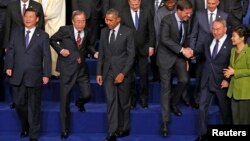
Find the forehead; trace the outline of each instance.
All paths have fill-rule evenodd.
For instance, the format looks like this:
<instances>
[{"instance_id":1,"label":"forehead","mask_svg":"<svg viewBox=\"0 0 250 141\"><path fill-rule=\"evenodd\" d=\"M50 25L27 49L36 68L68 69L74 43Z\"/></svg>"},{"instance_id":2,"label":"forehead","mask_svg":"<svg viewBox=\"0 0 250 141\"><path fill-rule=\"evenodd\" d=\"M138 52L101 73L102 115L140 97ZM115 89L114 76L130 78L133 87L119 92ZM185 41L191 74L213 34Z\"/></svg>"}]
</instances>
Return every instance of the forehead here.
<instances>
[{"instance_id":1,"label":"forehead","mask_svg":"<svg viewBox=\"0 0 250 141\"><path fill-rule=\"evenodd\" d=\"M84 14L78 14L80 15L75 15L73 18L73 20L78 20L85 19L85 18Z\"/></svg>"}]
</instances>

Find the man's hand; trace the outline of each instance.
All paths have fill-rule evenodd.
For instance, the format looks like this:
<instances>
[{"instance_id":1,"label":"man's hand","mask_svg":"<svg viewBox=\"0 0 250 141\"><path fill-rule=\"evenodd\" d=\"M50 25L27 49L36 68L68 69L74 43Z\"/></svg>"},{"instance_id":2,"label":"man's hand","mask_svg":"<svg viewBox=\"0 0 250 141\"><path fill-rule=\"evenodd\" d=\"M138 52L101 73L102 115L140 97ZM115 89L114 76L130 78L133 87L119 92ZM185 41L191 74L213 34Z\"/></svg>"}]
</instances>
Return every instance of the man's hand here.
<instances>
[{"instance_id":1,"label":"man's hand","mask_svg":"<svg viewBox=\"0 0 250 141\"><path fill-rule=\"evenodd\" d=\"M7 76L12 76L12 69L7 69L6 72Z\"/></svg>"},{"instance_id":2,"label":"man's hand","mask_svg":"<svg viewBox=\"0 0 250 141\"><path fill-rule=\"evenodd\" d=\"M97 75L96 80L99 86L102 86L103 82L103 79L101 75Z\"/></svg>"},{"instance_id":3,"label":"man's hand","mask_svg":"<svg viewBox=\"0 0 250 141\"><path fill-rule=\"evenodd\" d=\"M98 58L99 54L99 52L95 52L94 57L96 60Z\"/></svg>"},{"instance_id":4,"label":"man's hand","mask_svg":"<svg viewBox=\"0 0 250 141\"><path fill-rule=\"evenodd\" d=\"M64 57L68 57L70 54L69 50L65 49L64 49L59 53Z\"/></svg>"},{"instance_id":5,"label":"man's hand","mask_svg":"<svg viewBox=\"0 0 250 141\"><path fill-rule=\"evenodd\" d=\"M182 49L182 54L187 58L189 59L190 58L193 56L193 50L190 48L182 48L183 50Z\"/></svg>"},{"instance_id":6,"label":"man's hand","mask_svg":"<svg viewBox=\"0 0 250 141\"><path fill-rule=\"evenodd\" d=\"M115 84L119 84L123 82L124 80L125 75L123 73L119 73L116 77L114 82Z\"/></svg>"},{"instance_id":7,"label":"man's hand","mask_svg":"<svg viewBox=\"0 0 250 141\"><path fill-rule=\"evenodd\" d=\"M223 80L221 84L221 88L228 88L229 84L228 81L224 80Z\"/></svg>"},{"instance_id":8,"label":"man's hand","mask_svg":"<svg viewBox=\"0 0 250 141\"><path fill-rule=\"evenodd\" d=\"M49 80L49 78L47 77L43 77L43 83L44 85L48 84Z\"/></svg>"},{"instance_id":9,"label":"man's hand","mask_svg":"<svg viewBox=\"0 0 250 141\"><path fill-rule=\"evenodd\" d=\"M149 56L152 56L154 53L154 48L150 47L149 48L148 52L149 50Z\"/></svg>"}]
</instances>

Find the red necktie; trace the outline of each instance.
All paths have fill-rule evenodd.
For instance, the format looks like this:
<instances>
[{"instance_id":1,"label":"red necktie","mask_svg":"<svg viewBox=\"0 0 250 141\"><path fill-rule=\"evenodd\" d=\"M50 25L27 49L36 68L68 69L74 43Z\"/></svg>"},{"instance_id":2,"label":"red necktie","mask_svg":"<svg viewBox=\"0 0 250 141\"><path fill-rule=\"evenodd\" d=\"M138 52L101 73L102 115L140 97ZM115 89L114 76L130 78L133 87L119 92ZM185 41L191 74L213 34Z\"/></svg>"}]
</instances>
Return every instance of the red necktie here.
<instances>
[{"instance_id":1,"label":"red necktie","mask_svg":"<svg viewBox=\"0 0 250 141\"><path fill-rule=\"evenodd\" d=\"M81 39L80 35L81 31L78 31L77 39L76 40L78 49L79 47L80 49Z\"/></svg>"}]
</instances>

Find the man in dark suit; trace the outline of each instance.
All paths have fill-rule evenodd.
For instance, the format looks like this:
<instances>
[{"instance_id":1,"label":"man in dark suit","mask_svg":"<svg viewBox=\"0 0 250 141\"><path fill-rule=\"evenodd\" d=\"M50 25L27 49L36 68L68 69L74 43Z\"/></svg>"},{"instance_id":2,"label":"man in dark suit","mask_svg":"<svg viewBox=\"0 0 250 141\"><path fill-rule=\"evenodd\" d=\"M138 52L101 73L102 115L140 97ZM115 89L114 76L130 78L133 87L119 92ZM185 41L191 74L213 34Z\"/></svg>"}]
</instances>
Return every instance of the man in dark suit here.
<instances>
[{"instance_id":1,"label":"man in dark suit","mask_svg":"<svg viewBox=\"0 0 250 141\"><path fill-rule=\"evenodd\" d=\"M3 90L3 82L2 82L4 79L4 68L3 70L4 62L3 58L4 54L3 45L4 35L3 37L4 33L5 23L6 17L6 13L7 5L11 2L15 0L0 0L0 93L4 93ZM0 101L3 100L4 96L5 95L1 95L0 97Z\"/></svg>"},{"instance_id":2,"label":"man in dark suit","mask_svg":"<svg viewBox=\"0 0 250 141\"><path fill-rule=\"evenodd\" d=\"M89 33L87 29L85 29L86 23L86 17L84 12L79 10L72 12L72 24L74 25L68 26L62 26L55 34L51 36L50 42L52 46L56 51L58 53L57 70L60 74L60 110L62 130L61 137L62 139L66 139L68 137L70 125L70 107L69 103L70 99L69 98L70 92L74 84L77 83L80 89L81 94L75 104L79 109L80 113L81 112L85 111L84 104L88 102L91 96L91 90L89 80L88 69L86 64L85 59L88 53L92 54L93 56L97 57L97 53L96 53L94 48L93 43L90 42L89 37Z\"/></svg>"},{"instance_id":3,"label":"man in dark suit","mask_svg":"<svg viewBox=\"0 0 250 141\"><path fill-rule=\"evenodd\" d=\"M207 39L210 37L212 37L212 31L211 27L213 21L218 18L223 18L221 19L227 20L228 14L218 9L217 7L219 4L219 0L207 0L207 9L205 10L201 10L196 12L193 25L191 34L190 35L190 47L193 49L195 49L197 44L206 43L207 43ZM204 55L198 55L200 56L196 57L196 87L195 92L193 96L194 100L194 107L197 108L198 108L199 99L200 91L199 93L200 87L200 79L203 66L204 59Z\"/></svg>"},{"instance_id":4,"label":"man in dark suit","mask_svg":"<svg viewBox=\"0 0 250 141\"><path fill-rule=\"evenodd\" d=\"M248 8L249 0L230 0L230 2L227 0L220 0L219 9L220 9L225 12L228 13L229 17L228 15L228 20L229 26L232 26L232 28L236 27L238 25L242 24L243 19L244 17L247 13Z\"/></svg>"},{"instance_id":5,"label":"man in dark suit","mask_svg":"<svg viewBox=\"0 0 250 141\"><path fill-rule=\"evenodd\" d=\"M11 36L12 30L18 27L23 26L23 14L26 8L31 7L37 10L38 12L39 18L39 22L37 23L37 27L43 29L44 31L44 13L41 4L38 3L32 0L16 0L16 1L9 3L7 7L6 19L5 24L4 34L3 47L4 47L6 52L8 45L8 43L9 41ZM15 104L13 103L10 105L12 109L13 108L15 107ZM23 7L24 5L25 3L25 8Z\"/></svg>"},{"instance_id":6,"label":"man in dark suit","mask_svg":"<svg viewBox=\"0 0 250 141\"><path fill-rule=\"evenodd\" d=\"M141 105L144 109L148 107L148 87L149 89L148 82L148 57L153 55L154 51L155 38L154 27L152 19L152 16L149 9L141 7L141 0L128 0L129 6L129 8L124 8L121 13L121 23L132 29L133 29L136 54L136 59L134 67L135 72L137 67L139 69L140 81L140 91L139 98L140 96ZM134 108L136 104L136 91L135 89L132 96L131 107ZM132 84L135 85L135 83ZM136 79L135 77L134 80Z\"/></svg>"},{"instance_id":7,"label":"man in dark suit","mask_svg":"<svg viewBox=\"0 0 250 141\"><path fill-rule=\"evenodd\" d=\"M132 75L132 68L134 60L135 54L134 40L133 31L129 28L125 26L120 24L121 19L120 18L118 11L114 9L111 9L107 11L105 19L107 26L106 28L102 29L101 34L99 51L99 55L97 65L97 75L96 79L99 86L104 85L107 101L108 126L109 125L108 131L108 135L104 141L116 141L116 138L119 137L128 136L130 132L130 100L131 98L130 91Z\"/></svg>"},{"instance_id":8,"label":"man in dark suit","mask_svg":"<svg viewBox=\"0 0 250 141\"><path fill-rule=\"evenodd\" d=\"M13 95L14 101L16 105L16 111L20 120L21 124L21 132L20 137L25 137L29 136L31 141L36 141L39 135L40 127L41 96L41 88L42 84L47 84L51 73L51 57L49 43L49 35L42 30L36 27L39 20L38 14L36 10L32 8L28 8L24 14L24 19L23 19L25 27L19 27L12 30L11 38L6 55L5 65L6 73L10 78L10 84L12 84L13 90Z\"/></svg>"},{"instance_id":9,"label":"man in dark suit","mask_svg":"<svg viewBox=\"0 0 250 141\"><path fill-rule=\"evenodd\" d=\"M120 12L123 8L129 7L128 2L128 0L101 0L103 1L102 4L102 14L104 18L105 18L105 17L107 10L112 8L116 9Z\"/></svg>"},{"instance_id":10,"label":"man in dark suit","mask_svg":"<svg viewBox=\"0 0 250 141\"><path fill-rule=\"evenodd\" d=\"M101 14L102 3L100 2L103 0L71 0L72 4L72 11L79 10L81 10L85 12L86 16L86 22L87 26L90 30L91 34L89 35L90 37L91 42L96 42L99 37L100 20Z\"/></svg>"},{"instance_id":11,"label":"man in dark suit","mask_svg":"<svg viewBox=\"0 0 250 141\"><path fill-rule=\"evenodd\" d=\"M199 109L199 135L195 141L202 141L206 139L207 130L208 114L209 108L213 97L215 96L218 101L218 105L221 113L223 124L231 124L231 118L230 99L226 95L228 84L228 79L224 77L223 70L228 67L229 63L230 54L232 46L230 37L226 34L227 30L227 25L225 20L221 18L217 18L219 19L214 20L212 27L212 32L213 36L212 40L208 40L208 43L205 42L197 43L195 50L195 54L204 52L205 61L203 67L201 79L200 94L201 92L199 103L200 104Z\"/></svg>"},{"instance_id":12,"label":"man in dark suit","mask_svg":"<svg viewBox=\"0 0 250 141\"><path fill-rule=\"evenodd\" d=\"M141 0L141 7L148 10L148 9L152 12L150 12L152 16L152 19L151 20L153 21L156 14L160 8L164 7L166 0ZM152 81L159 81L159 72L158 67L156 63L156 57L157 49L156 51L157 46L156 41L154 47L155 47L154 52L155 53L151 56L150 57L150 63L151 71L153 76ZM159 35L155 34L156 39L158 38L157 36Z\"/></svg>"},{"instance_id":13,"label":"man in dark suit","mask_svg":"<svg viewBox=\"0 0 250 141\"><path fill-rule=\"evenodd\" d=\"M37 27L43 29L44 31L44 14L43 10L42 5L32 0L16 0L16 1L9 4L7 8L6 20L5 24L4 47L5 49L7 46L7 44L11 36L11 33L12 29L17 28L15 27L23 26L23 19L22 17L25 10L24 9L24 3L25 5L25 9L30 7L36 9L39 15L39 22L37 23Z\"/></svg>"},{"instance_id":14,"label":"man in dark suit","mask_svg":"<svg viewBox=\"0 0 250 141\"><path fill-rule=\"evenodd\" d=\"M157 53L157 63L159 67L160 76L161 84L161 102L160 100L162 118L161 133L164 137L168 135L168 123L170 120L170 108L177 116L181 116L182 114L177 105L181 95L187 86L188 80L187 63L186 58L190 58L192 55L192 49L188 48L185 42L187 41L187 21L190 17L192 12L192 5L190 1L182 0L178 0L177 5L177 11L174 13L166 16L162 19L160 27L160 38ZM172 93L172 98L171 95L171 75L174 70L178 77L178 84ZM171 98L171 106L170 103L170 96Z\"/></svg>"}]
</instances>

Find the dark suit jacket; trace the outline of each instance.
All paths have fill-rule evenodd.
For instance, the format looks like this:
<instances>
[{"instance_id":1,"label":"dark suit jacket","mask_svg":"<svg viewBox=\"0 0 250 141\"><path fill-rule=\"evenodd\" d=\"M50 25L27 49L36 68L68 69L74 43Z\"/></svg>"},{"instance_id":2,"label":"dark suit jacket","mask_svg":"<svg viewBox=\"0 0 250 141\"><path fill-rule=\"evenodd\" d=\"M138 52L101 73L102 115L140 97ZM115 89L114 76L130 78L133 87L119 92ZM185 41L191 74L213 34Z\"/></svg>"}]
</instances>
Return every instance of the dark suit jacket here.
<instances>
[{"instance_id":1,"label":"dark suit jacket","mask_svg":"<svg viewBox=\"0 0 250 141\"><path fill-rule=\"evenodd\" d=\"M29 87L33 87L42 85L42 77L46 76L50 78L51 72L51 58L49 42L49 35L42 30L38 28L37 27L32 37L28 46L28 48L26 48L25 43L25 30L22 26L17 28L13 29L11 36L10 44L9 44L7 52L6 51L5 69L12 69L13 73L11 77L10 78L10 83L14 85L18 85L23 84Z\"/></svg>"},{"instance_id":2,"label":"dark suit jacket","mask_svg":"<svg viewBox=\"0 0 250 141\"><path fill-rule=\"evenodd\" d=\"M197 11L195 17L193 25L192 30L190 37L190 46L191 48L195 48L196 46L196 44L202 44L199 42L207 42L207 39L212 36L209 24L208 17L208 11L206 10L200 10L202 11ZM227 21L228 15L228 14L220 10L217 10L217 13L216 18L220 18L219 17Z\"/></svg>"},{"instance_id":3,"label":"dark suit jacket","mask_svg":"<svg viewBox=\"0 0 250 141\"><path fill-rule=\"evenodd\" d=\"M85 59L86 58L88 53L94 54L95 53L94 46L90 45L89 38L88 39L89 34L87 29L84 30L84 38L82 39L82 43L79 50L77 47L77 44L75 39L74 30L73 26L71 25L69 26L62 26L55 34L51 36L50 41L51 46L55 49L58 54L57 68L57 71L61 72L64 74L72 74L77 70L78 66L77 59L80 58L81 58L82 63L81 64L82 66L86 66ZM70 53L71 54L67 57L63 57L60 53L60 51L63 49L68 49Z\"/></svg>"},{"instance_id":4,"label":"dark suit jacket","mask_svg":"<svg viewBox=\"0 0 250 141\"><path fill-rule=\"evenodd\" d=\"M103 0L102 7L102 14L104 18L107 11L108 10L112 8L113 8L119 11L119 12L124 8L129 7L128 2L128 0Z\"/></svg>"},{"instance_id":5,"label":"dark suit jacket","mask_svg":"<svg viewBox=\"0 0 250 141\"><path fill-rule=\"evenodd\" d=\"M116 38L113 46L109 46L109 34L110 30L107 28L102 29L101 34L99 51L99 55L97 65L97 75L103 75L103 79L104 81L106 77L111 67L112 69L112 73L115 78L119 73L124 73L125 77L132 73L131 72L131 71L135 56L134 40L133 35L133 31L129 28L125 26L122 25L121 24Z\"/></svg>"},{"instance_id":6,"label":"dark suit jacket","mask_svg":"<svg viewBox=\"0 0 250 141\"><path fill-rule=\"evenodd\" d=\"M141 0L141 6L146 9L150 9L152 15L154 16L155 12L155 0ZM164 3L165 0L158 0L160 3L158 7L158 10L161 6L162 8L165 4L165 1Z\"/></svg>"},{"instance_id":7,"label":"dark suit jacket","mask_svg":"<svg viewBox=\"0 0 250 141\"><path fill-rule=\"evenodd\" d=\"M82 10L84 11L86 15L86 19L92 18L97 19L99 18L102 6L101 5L101 0L71 0L72 6L72 11L78 10Z\"/></svg>"},{"instance_id":8,"label":"dark suit jacket","mask_svg":"<svg viewBox=\"0 0 250 141\"><path fill-rule=\"evenodd\" d=\"M6 48L10 37L11 31L13 29L20 26L23 26L23 21L20 4L20 0L17 0L17 1L10 3L7 8L6 20L5 27L4 44L4 48ZM32 0L30 0L29 7L35 8L38 11L39 15L39 21L37 27L40 28L44 30L45 26L44 19L44 14L43 10L42 5Z\"/></svg>"},{"instance_id":9,"label":"dark suit jacket","mask_svg":"<svg viewBox=\"0 0 250 141\"><path fill-rule=\"evenodd\" d=\"M181 37L179 37L179 33L178 24L175 15L175 13L168 15L163 18L160 25L160 36L158 48L157 53L157 64L161 67L165 67L163 68L168 69L172 67L177 57L181 57L184 58L184 57L180 52L182 47L187 47L188 40L187 35L187 30L188 32L187 26L188 28L187 22L184 22L184 37L183 41L184 41L183 45L180 45L179 41Z\"/></svg>"},{"instance_id":10,"label":"dark suit jacket","mask_svg":"<svg viewBox=\"0 0 250 141\"><path fill-rule=\"evenodd\" d=\"M138 30L135 28L131 13L130 8L126 8L122 10L121 15L121 23L132 29L134 34L134 39L136 51L136 55L138 52L139 54L144 56L148 56L148 51L149 47L154 47L155 41L155 37L153 21L152 14L151 16L150 11L151 10L142 8L140 9L139 18L139 23Z\"/></svg>"},{"instance_id":11,"label":"dark suit jacket","mask_svg":"<svg viewBox=\"0 0 250 141\"><path fill-rule=\"evenodd\" d=\"M220 9L225 12L229 14L231 18L232 15L233 18L228 19L231 21L229 21L232 26L237 26L234 24L239 23L241 23L243 18L247 13L248 8L249 0L230 0L230 2L227 0L220 0L219 9ZM232 21L230 20L238 20L239 22Z\"/></svg>"},{"instance_id":12,"label":"dark suit jacket","mask_svg":"<svg viewBox=\"0 0 250 141\"><path fill-rule=\"evenodd\" d=\"M201 89L208 84L210 89L210 90L217 91L217 92L222 90L222 91L226 90L220 88L220 83L221 85L222 80L229 80L225 78L223 73L223 69L228 67L229 64L230 54L232 46L230 36L227 36L227 37L220 50L214 59L211 58L210 46L212 42L212 39L208 40L208 42L203 44L194 49L195 54L200 53L204 53L205 57L205 61L203 67L202 75L201 80Z\"/></svg>"}]
</instances>

